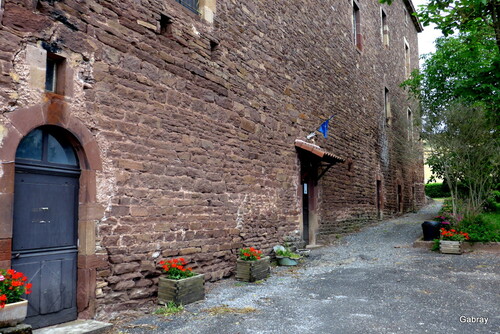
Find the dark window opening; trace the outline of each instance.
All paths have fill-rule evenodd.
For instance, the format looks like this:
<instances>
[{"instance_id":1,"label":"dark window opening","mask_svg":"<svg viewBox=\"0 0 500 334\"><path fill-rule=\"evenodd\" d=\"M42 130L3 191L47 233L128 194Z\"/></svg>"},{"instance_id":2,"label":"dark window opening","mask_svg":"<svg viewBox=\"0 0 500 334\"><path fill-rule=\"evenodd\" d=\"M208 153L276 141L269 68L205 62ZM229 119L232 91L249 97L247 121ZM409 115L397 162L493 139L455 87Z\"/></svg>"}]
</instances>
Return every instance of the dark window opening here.
<instances>
[{"instance_id":1,"label":"dark window opening","mask_svg":"<svg viewBox=\"0 0 500 334\"><path fill-rule=\"evenodd\" d=\"M409 77L411 73L410 58L410 50L409 46L405 41L405 75L407 78Z\"/></svg>"},{"instance_id":2,"label":"dark window opening","mask_svg":"<svg viewBox=\"0 0 500 334\"><path fill-rule=\"evenodd\" d=\"M382 41L384 46L388 46L389 44L389 29L387 21L387 17L386 13L382 10Z\"/></svg>"},{"instance_id":3,"label":"dark window opening","mask_svg":"<svg viewBox=\"0 0 500 334\"><path fill-rule=\"evenodd\" d=\"M391 111L390 100L389 92L388 88L384 88L384 108L385 120L387 125L391 125L392 117Z\"/></svg>"},{"instance_id":4,"label":"dark window opening","mask_svg":"<svg viewBox=\"0 0 500 334\"><path fill-rule=\"evenodd\" d=\"M199 1L197 0L174 0L190 10L191 11L197 14L199 14Z\"/></svg>"},{"instance_id":5,"label":"dark window opening","mask_svg":"<svg viewBox=\"0 0 500 334\"><path fill-rule=\"evenodd\" d=\"M354 43L359 50L363 49L362 48L362 40L361 27L361 23L360 10L358 5L354 2L353 3L353 37Z\"/></svg>"},{"instance_id":6,"label":"dark window opening","mask_svg":"<svg viewBox=\"0 0 500 334\"><path fill-rule=\"evenodd\" d=\"M55 92L56 88L57 78L57 65L55 60L47 57L46 74L45 89L51 92Z\"/></svg>"},{"instance_id":7,"label":"dark window opening","mask_svg":"<svg viewBox=\"0 0 500 334\"><path fill-rule=\"evenodd\" d=\"M219 59L220 53L219 43L217 41L211 40L210 42L210 46L211 56L212 60L215 60Z\"/></svg>"},{"instance_id":8,"label":"dark window opening","mask_svg":"<svg viewBox=\"0 0 500 334\"><path fill-rule=\"evenodd\" d=\"M57 94L64 95L64 91L65 63L64 58L61 57L54 54L48 53L47 56L46 67L45 90L49 92L52 92Z\"/></svg>"},{"instance_id":9,"label":"dark window opening","mask_svg":"<svg viewBox=\"0 0 500 334\"><path fill-rule=\"evenodd\" d=\"M408 139L409 141L413 141L413 117L412 112L410 108L408 108L407 111L408 130Z\"/></svg>"},{"instance_id":10,"label":"dark window opening","mask_svg":"<svg viewBox=\"0 0 500 334\"><path fill-rule=\"evenodd\" d=\"M16 161L32 164L39 164L59 166L71 166L76 167L79 165L76 153L72 146L67 140L64 132L56 127L48 126L43 126L32 131L22 139L18 146L16 153Z\"/></svg>"},{"instance_id":11,"label":"dark window opening","mask_svg":"<svg viewBox=\"0 0 500 334\"><path fill-rule=\"evenodd\" d=\"M173 22L171 18L167 16L163 15L161 15L160 22L160 34L165 35L163 36L171 37L173 34L172 30L172 26Z\"/></svg>"}]
</instances>

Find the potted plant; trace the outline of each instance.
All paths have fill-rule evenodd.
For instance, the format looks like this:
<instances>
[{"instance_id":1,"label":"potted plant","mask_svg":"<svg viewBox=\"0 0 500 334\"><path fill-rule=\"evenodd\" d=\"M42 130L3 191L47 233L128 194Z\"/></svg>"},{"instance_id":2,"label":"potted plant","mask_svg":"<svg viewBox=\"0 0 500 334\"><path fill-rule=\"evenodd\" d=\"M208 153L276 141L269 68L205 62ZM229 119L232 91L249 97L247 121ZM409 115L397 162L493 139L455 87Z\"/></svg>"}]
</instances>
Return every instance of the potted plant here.
<instances>
[{"instance_id":1,"label":"potted plant","mask_svg":"<svg viewBox=\"0 0 500 334\"><path fill-rule=\"evenodd\" d=\"M463 254L463 241L471 239L467 233L463 232L453 229L448 230L442 227L440 230L441 237L440 242L440 252L448 254Z\"/></svg>"},{"instance_id":2,"label":"potted plant","mask_svg":"<svg viewBox=\"0 0 500 334\"><path fill-rule=\"evenodd\" d=\"M166 261L160 261L159 263L162 267L166 275L159 278L158 298L159 304L166 304L169 302L173 302L177 305L184 305L198 301L203 300L205 296L204 287L205 280L203 274L197 274L192 272L192 268L186 268L185 266L187 263L183 257Z\"/></svg>"},{"instance_id":3,"label":"potted plant","mask_svg":"<svg viewBox=\"0 0 500 334\"><path fill-rule=\"evenodd\" d=\"M15 326L20 323L26 318L27 312L28 300L20 298L24 294L30 294L32 285L31 283L27 283L27 277L22 273L11 269L5 270L1 269L0 272L0 327L10 327Z\"/></svg>"},{"instance_id":4,"label":"potted plant","mask_svg":"<svg viewBox=\"0 0 500 334\"><path fill-rule=\"evenodd\" d=\"M298 264L298 260L302 258L301 255L291 251L288 247L284 247L280 245L273 247L276 257L280 266L294 266Z\"/></svg>"},{"instance_id":5,"label":"potted plant","mask_svg":"<svg viewBox=\"0 0 500 334\"><path fill-rule=\"evenodd\" d=\"M262 252L252 247L248 248L243 248L239 250L239 256L237 260L236 279L247 282L253 282L268 278L270 270L269 266L270 264L270 260L268 256L262 258Z\"/></svg>"}]
</instances>

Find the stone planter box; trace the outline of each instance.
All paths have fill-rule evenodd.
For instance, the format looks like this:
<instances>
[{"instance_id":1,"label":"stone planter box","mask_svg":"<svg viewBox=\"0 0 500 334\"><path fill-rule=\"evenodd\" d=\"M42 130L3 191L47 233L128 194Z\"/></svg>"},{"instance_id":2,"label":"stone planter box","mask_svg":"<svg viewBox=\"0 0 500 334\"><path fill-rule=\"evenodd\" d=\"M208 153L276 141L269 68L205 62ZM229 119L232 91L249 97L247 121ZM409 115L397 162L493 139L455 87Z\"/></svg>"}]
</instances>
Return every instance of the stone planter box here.
<instances>
[{"instance_id":1,"label":"stone planter box","mask_svg":"<svg viewBox=\"0 0 500 334\"><path fill-rule=\"evenodd\" d=\"M26 317L27 313L28 301L24 299L18 302L6 304L4 308L0 310L0 328L7 327L11 327L15 326L23 321Z\"/></svg>"},{"instance_id":2,"label":"stone planter box","mask_svg":"<svg viewBox=\"0 0 500 334\"><path fill-rule=\"evenodd\" d=\"M440 240L440 252L446 254L462 254L463 252L463 243L460 241L454 241Z\"/></svg>"},{"instance_id":3,"label":"stone planter box","mask_svg":"<svg viewBox=\"0 0 500 334\"><path fill-rule=\"evenodd\" d=\"M205 282L203 273L194 276L178 280L169 279L165 277L160 277L158 289L158 304L166 304L169 302L173 302L177 305L184 305L205 299L205 295L204 286Z\"/></svg>"},{"instance_id":4,"label":"stone planter box","mask_svg":"<svg viewBox=\"0 0 500 334\"><path fill-rule=\"evenodd\" d=\"M267 256L255 261L244 261L240 259L237 259L236 275L236 279L242 281L249 282L253 282L264 279L268 277L270 272L270 258Z\"/></svg>"}]
</instances>

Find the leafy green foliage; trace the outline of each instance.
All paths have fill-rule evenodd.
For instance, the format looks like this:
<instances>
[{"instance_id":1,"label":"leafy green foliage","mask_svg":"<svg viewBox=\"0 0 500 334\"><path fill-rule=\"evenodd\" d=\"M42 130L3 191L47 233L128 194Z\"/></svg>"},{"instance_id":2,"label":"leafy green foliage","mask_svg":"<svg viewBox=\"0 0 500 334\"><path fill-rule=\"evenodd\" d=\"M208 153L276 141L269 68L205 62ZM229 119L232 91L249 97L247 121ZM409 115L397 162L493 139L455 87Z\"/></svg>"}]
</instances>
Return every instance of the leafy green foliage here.
<instances>
[{"instance_id":1,"label":"leafy green foliage","mask_svg":"<svg viewBox=\"0 0 500 334\"><path fill-rule=\"evenodd\" d=\"M460 229L468 233L470 237L470 241L481 242L500 242L500 213L491 213L487 214L483 214L473 217L462 220L460 224Z\"/></svg>"},{"instance_id":2,"label":"leafy green foliage","mask_svg":"<svg viewBox=\"0 0 500 334\"><path fill-rule=\"evenodd\" d=\"M485 211L494 212L500 212L500 190L494 190L490 193L490 194L486 200L485 207ZM497 189L498 189L500 185L497 185Z\"/></svg>"},{"instance_id":3,"label":"leafy green foliage","mask_svg":"<svg viewBox=\"0 0 500 334\"><path fill-rule=\"evenodd\" d=\"M155 316L156 315L166 315L164 316L175 314L184 311L184 307L181 305L176 305L176 303L172 301L169 301L165 306L161 307L154 311Z\"/></svg>"},{"instance_id":4,"label":"leafy green foliage","mask_svg":"<svg viewBox=\"0 0 500 334\"><path fill-rule=\"evenodd\" d=\"M431 251L439 251L440 249L440 239L434 239L433 242L431 249Z\"/></svg>"},{"instance_id":5,"label":"leafy green foliage","mask_svg":"<svg viewBox=\"0 0 500 334\"><path fill-rule=\"evenodd\" d=\"M276 253L277 256L284 257L294 258L296 259L301 257L300 255L293 252L288 249L284 249L286 250L277 250Z\"/></svg>"},{"instance_id":6,"label":"leafy green foliage","mask_svg":"<svg viewBox=\"0 0 500 334\"><path fill-rule=\"evenodd\" d=\"M431 183L425 185L425 194L430 197L433 198L441 198L450 197L450 193L449 188L444 185L442 184L444 183Z\"/></svg>"},{"instance_id":7,"label":"leafy green foliage","mask_svg":"<svg viewBox=\"0 0 500 334\"><path fill-rule=\"evenodd\" d=\"M496 36L497 51L500 50L500 0L429 0L427 5L420 6L417 16L424 26L429 26L432 22L445 36L449 36L458 31L462 32L471 31L486 27L495 30L493 36ZM381 3L386 3L391 4L394 0L380 0Z\"/></svg>"},{"instance_id":8,"label":"leafy green foliage","mask_svg":"<svg viewBox=\"0 0 500 334\"><path fill-rule=\"evenodd\" d=\"M500 92L500 60L499 53L495 46L491 31L481 31L462 33L455 37L439 38L436 42L436 52L425 57L425 61L420 72L413 72L412 77L402 85L409 88L412 93L421 99L424 110L425 121L433 125L440 121L442 110L447 108L449 104L459 100L463 103L479 105L486 110L490 120L497 122L497 127L499 120Z\"/></svg>"}]
</instances>

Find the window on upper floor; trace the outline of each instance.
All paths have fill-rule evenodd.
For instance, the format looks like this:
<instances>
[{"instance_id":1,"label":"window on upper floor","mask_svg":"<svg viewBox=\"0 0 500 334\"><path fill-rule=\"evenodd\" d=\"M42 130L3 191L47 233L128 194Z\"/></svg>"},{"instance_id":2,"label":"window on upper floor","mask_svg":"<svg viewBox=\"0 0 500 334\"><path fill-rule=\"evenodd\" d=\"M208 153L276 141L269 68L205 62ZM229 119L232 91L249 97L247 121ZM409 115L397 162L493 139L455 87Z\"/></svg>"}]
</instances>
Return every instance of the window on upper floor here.
<instances>
[{"instance_id":1,"label":"window on upper floor","mask_svg":"<svg viewBox=\"0 0 500 334\"><path fill-rule=\"evenodd\" d=\"M390 126L392 121L392 116L391 112L390 99L389 91L387 87L385 87L384 90L384 112L385 120L386 124Z\"/></svg>"},{"instance_id":2,"label":"window on upper floor","mask_svg":"<svg viewBox=\"0 0 500 334\"><path fill-rule=\"evenodd\" d=\"M361 20L360 9L356 1L353 1L353 11L352 15L353 27L353 39L354 43L359 50L362 50L362 43L361 24Z\"/></svg>"},{"instance_id":3,"label":"window on upper floor","mask_svg":"<svg viewBox=\"0 0 500 334\"><path fill-rule=\"evenodd\" d=\"M199 14L199 0L174 0L190 10L191 11L197 14Z\"/></svg>"},{"instance_id":4,"label":"window on upper floor","mask_svg":"<svg viewBox=\"0 0 500 334\"><path fill-rule=\"evenodd\" d=\"M387 21L387 16L384 10L382 8L381 13L381 31L382 43L384 46L388 46L389 44L389 29Z\"/></svg>"},{"instance_id":5,"label":"window on upper floor","mask_svg":"<svg viewBox=\"0 0 500 334\"><path fill-rule=\"evenodd\" d=\"M64 91L65 65L65 59L55 54L47 53L46 65L45 78L45 89L46 91L55 93L60 95L64 95Z\"/></svg>"},{"instance_id":6,"label":"window on upper floor","mask_svg":"<svg viewBox=\"0 0 500 334\"><path fill-rule=\"evenodd\" d=\"M410 48L408 43L405 37L404 42L404 48L405 66L405 77L407 78L410 76L411 72L410 53Z\"/></svg>"},{"instance_id":7,"label":"window on upper floor","mask_svg":"<svg viewBox=\"0 0 500 334\"><path fill-rule=\"evenodd\" d=\"M408 134L408 139L409 141L413 141L413 116L412 111L409 107L407 110Z\"/></svg>"}]
</instances>

